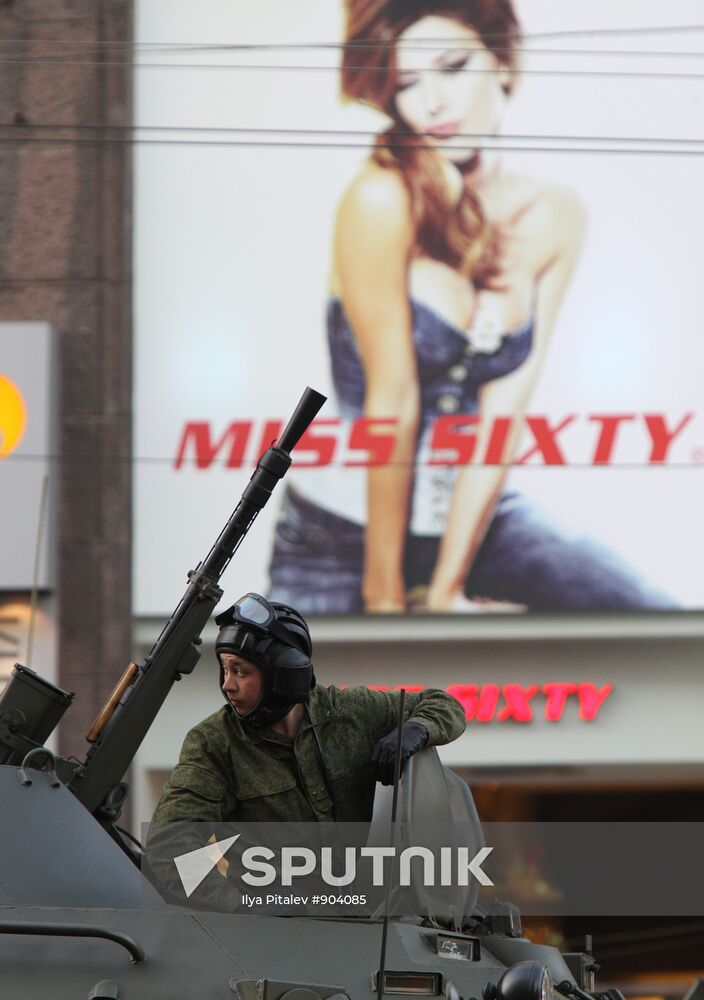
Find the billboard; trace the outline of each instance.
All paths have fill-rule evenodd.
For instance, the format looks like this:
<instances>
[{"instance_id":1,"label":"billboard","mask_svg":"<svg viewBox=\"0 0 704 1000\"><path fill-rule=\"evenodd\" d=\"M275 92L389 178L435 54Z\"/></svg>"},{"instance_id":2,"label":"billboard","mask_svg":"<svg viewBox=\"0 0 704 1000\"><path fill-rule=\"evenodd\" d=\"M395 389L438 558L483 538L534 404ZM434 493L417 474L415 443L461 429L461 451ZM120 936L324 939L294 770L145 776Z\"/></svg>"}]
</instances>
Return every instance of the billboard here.
<instances>
[{"instance_id":1,"label":"billboard","mask_svg":"<svg viewBox=\"0 0 704 1000\"><path fill-rule=\"evenodd\" d=\"M687 26L697 23L698 0L675 0L666 13L652 0L553 5L545 0L495 4L352 2L348 24L342 3L314 0L295 5L263 0L255 6L210 1L197 7L154 0L136 4L135 135L136 518L135 598L138 615L168 613L181 592L184 572L203 556L235 504L261 451L275 438L306 383L331 397L298 450L294 467L223 580L228 591L259 590L311 614L671 610L704 608L702 477L704 443L700 383L704 360L699 303L699 237L704 228L700 128L704 81Z\"/></svg>"}]
</instances>

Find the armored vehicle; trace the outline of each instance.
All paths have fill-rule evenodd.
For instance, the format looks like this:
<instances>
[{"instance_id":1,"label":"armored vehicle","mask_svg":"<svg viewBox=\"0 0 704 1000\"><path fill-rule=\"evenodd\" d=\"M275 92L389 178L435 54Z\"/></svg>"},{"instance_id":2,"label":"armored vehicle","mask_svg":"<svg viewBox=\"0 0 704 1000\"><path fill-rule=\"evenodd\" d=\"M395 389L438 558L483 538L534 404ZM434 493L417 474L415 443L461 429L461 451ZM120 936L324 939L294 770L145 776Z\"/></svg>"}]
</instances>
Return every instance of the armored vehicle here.
<instances>
[{"instance_id":1,"label":"armored vehicle","mask_svg":"<svg viewBox=\"0 0 704 1000\"><path fill-rule=\"evenodd\" d=\"M391 917L388 902L363 916L324 918L199 911L166 901L140 874L141 856L117 823L127 790L123 778L137 749L174 682L193 671L199 657L200 634L223 593L217 583L241 541L290 463L290 452L325 399L308 388L278 443L263 455L239 503L207 557L190 575L186 593L143 663L131 663L88 734L90 748L84 761L57 758L44 746L73 697L18 664L0 702L0 997L4 1000L167 1000L344 1000L411 995L462 1000L619 1000L616 991L594 993L594 961L588 952L563 955L555 948L533 944L523 935L517 907L495 901L488 913L476 912L477 883L439 894L413 883L408 890L412 912ZM393 821L409 827L439 820L469 831L475 850L484 843L469 787L443 766L434 750L425 750L412 759L391 790L379 788L369 843Z\"/></svg>"}]
</instances>

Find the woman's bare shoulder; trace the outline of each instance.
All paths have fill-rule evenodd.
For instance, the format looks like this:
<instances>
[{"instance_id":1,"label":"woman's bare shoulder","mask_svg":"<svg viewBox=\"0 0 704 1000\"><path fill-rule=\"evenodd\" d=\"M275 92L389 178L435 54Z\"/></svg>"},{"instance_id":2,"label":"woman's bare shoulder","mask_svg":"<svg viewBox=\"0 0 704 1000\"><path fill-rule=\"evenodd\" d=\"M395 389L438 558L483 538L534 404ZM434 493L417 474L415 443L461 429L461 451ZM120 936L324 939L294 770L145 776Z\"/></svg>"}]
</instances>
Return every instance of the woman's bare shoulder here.
<instances>
[{"instance_id":1,"label":"woman's bare shoulder","mask_svg":"<svg viewBox=\"0 0 704 1000\"><path fill-rule=\"evenodd\" d=\"M543 200L547 212L555 219L559 219L569 226L583 222L586 217L586 210L583 200L577 191L568 185L555 183L543 183L542 187L543 193Z\"/></svg>"},{"instance_id":2,"label":"woman's bare shoulder","mask_svg":"<svg viewBox=\"0 0 704 1000\"><path fill-rule=\"evenodd\" d=\"M575 217L585 214L583 201L577 191L569 185L546 180L527 175L512 174L503 179L506 192L506 204L514 209L518 206L518 214L528 213L550 217L561 217L565 212L572 221Z\"/></svg>"},{"instance_id":3,"label":"woman's bare shoulder","mask_svg":"<svg viewBox=\"0 0 704 1000\"><path fill-rule=\"evenodd\" d=\"M568 232L576 228L581 228L586 220L586 210L583 200L577 191L567 184L545 181L535 181L536 205L539 214L545 222L557 227L564 232Z\"/></svg>"},{"instance_id":4,"label":"woman's bare shoulder","mask_svg":"<svg viewBox=\"0 0 704 1000\"><path fill-rule=\"evenodd\" d=\"M411 228L411 214L410 197L403 179L398 171L369 162L356 175L345 191L340 202L338 212L338 225L355 224L365 225L371 223L376 227L392 228L397 231Z\"/></svg>"},{"instance_id":5,"label":"woman's bare shoulder","mask_svg":"<svg viewBox=\"0 0 704 1000\"><path fill-rule=\"evenodd\" d=\"M515 181L523 208L520 214L519 226L525 235L543 247L546 259L553 259L564 254L576 254L583 240L587 217L587 213L582 199L576 190L568 185L529 177L516 177Z\"/></svg>"}]
</instances>

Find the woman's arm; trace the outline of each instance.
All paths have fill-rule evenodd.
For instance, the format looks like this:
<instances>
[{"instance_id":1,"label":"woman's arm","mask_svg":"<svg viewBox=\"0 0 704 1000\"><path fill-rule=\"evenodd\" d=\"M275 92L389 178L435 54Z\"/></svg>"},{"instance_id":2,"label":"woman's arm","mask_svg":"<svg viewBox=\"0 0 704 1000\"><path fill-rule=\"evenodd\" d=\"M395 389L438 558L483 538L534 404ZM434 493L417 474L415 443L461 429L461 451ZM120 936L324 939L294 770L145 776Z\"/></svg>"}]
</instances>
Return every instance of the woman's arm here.
<instances>
[{"instance_id":1,"label":"woman's arm","mask_svg":"<svg viewBox=\"0 0 704 1000\"><path fill-rule=\"evenodd\" d=\"M460 608L467 576L489 524L519 443L522 427L521 417L525 412L542 365L561 302L577 261L583 236L585 219L582 206L570 192L557 192L551 199L546 227L550 232L553 251L537 275L536 318L533 349L529 358L519 369L504 377L487 383L480 392L480 418L477 453L483 455L494 418L498 416L514 416L511 434L506 446L501 466L468 466L460 472L453 495L446 528L428 591L427 605L430 610L446 611Z\"/></svg>"},{"instance_id":2,"label":"woman's arm","mask_svg":"<svg viewBox=\"0 0 704 1000\"><path fill-rule=\"evenodd\" d=\"M336 259L345 310L356 337L366 376L365 415L370 418L393 418L396 422L396 441L389 464L368 469L368 514L365 544L363 589L366 611L389 612L405 610L403 559L420 408L407 277L414 236L408 193L399 175L372 165L355 181L340 205L335 238Z\"/></svg>"}]
</instances>

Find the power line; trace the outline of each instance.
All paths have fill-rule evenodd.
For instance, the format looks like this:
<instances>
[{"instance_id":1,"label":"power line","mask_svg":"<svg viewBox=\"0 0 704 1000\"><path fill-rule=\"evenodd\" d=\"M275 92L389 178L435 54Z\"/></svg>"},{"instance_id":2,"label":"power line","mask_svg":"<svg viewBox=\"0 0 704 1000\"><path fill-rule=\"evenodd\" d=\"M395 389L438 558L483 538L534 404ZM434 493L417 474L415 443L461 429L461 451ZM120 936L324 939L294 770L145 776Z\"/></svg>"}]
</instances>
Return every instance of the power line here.
<instances>
[{"instance_id":1,"label":"power line","mask_svg":"<svg viewBox=\"0 0 704 1000\"><path fill-rule=\"evenodd\" d=\"M226 134L247 135L298 135L363 137L371 141L379 134L374 130L282 128L209 126L132 125L47 123L33 124L24 122L19 125L0 125L0 129L6 128L11 129L20 127L29 131L46 131L61 130L65 131L150 132ZM704 145L704 139L659 136L647 137L539 134L517 133L457 133L456 137L464 139L501 142L505 140L518 141L603 143L620 142L627 143L685 145ZM394 136L423 138L430 134L407 130L394 132Z\"/></svg>"},{"instance_id":2,"label":"power line","mask_svg":"<svg viewBox=\"0 0 704 1000\"><path fill-rule=\"evenodd\" d=\"M633 462L613 461L600 463L567 461L563 464L545 463L490 463L474 462L452 465L448 461L447 466L458 469L469 467L476 468L499 468L523 470L546 469L555 470L635 470L673 470L704 469L704 463L695 461L669 462ZM159 466L174 465L175 456L111 456L101 451L98 461L109 464L130 464L136 466ZM214 458L208 462L207 469L215 467L245 473L256 466L257 458L246 459L230 466L226 458ZM54 453L40 454L14 453L3 458L2 463L29 461L61 461L64 456ZM294 456L294 467L302 471L308 468L356 468L339 460L331 461L322 466L301 462ZM427 468L423 463L390 461L382 463L384 468ZM199 459L185 457L178 459L181 466L196 467ZM442 469L442 465L432 465L432 469ZM373 468L381 467L375 464Z\"/></svg>"},{"instance_id":3,"label":"power line","mask_svg":"<svg viewBox=\"0 0 704 1000\"><path fill-rule=\"evenodd\" d=\"M80 61L65 59L0 59L1 65L44 66L58 66L74 68L97 67L128 67L134 70L151 69L183 70L187 69L286 72L339 72L339 66L264 64L204 63L154 63L127 61L84 60ZM647 71L528 69L520 69L520 76L540 76L641 79L704 80L704 72L659 72ZM479 68L468 66L452 72L482 75L494 75L503 72L503 67ZM387 68L356 66L348 69L372 73L388 73ZM404 72L421 72L410 66Z\"/></svg>"},{"instance_id":4,"label":"power line","mask_svg":"<svg viewBox=\"0 0 704 1000\"><path fill-rule=\"evenodd\" d=\"M103 47L152 48L158 47L168 51L201 51L229 49L236 50L291 50L305 48L328 48L332 49L388 47L388 43L380 42L291 42L216 43L202 42L139 42L104 39L88 40L66 39L33 39L31 43L40 42ZM696 34L704 31L704 24L686 25L634 26L627 27L559 29L550 31L526 33L522 35L523 42L554 38L629 36L646 36L670 34ZM432 35L426 41L439 44L456 44L458 39ZM506 31L484 34L485 39L505 39ZM9 44L27 44L27 39L4 39ZM407 45L401 40L394 44Z\"/></svg>"},{"instance_id":5,"label":"power line","mask_svg":"<svg viewBox=\"0 0 704 1000\"><path fill-rule=\"evenodd\" d=\"M649 26L610 28L594 28L560 29L544 32L537 32L523 35L524 39L535 39L569 37L613 36L634 35L686 34L704 32L704 24L689 25ZM505 37L500 33L485 37Z\"/></svg>"},{"instance_id":6,"label":"power line","mask_svg":"<svg viewBox=\"0 0 704 1000\"><path fill-rule=\"evenodd\" d=\"M5 46L18 45L34 49L39 46L63 45L88 46L104 49L128 47L132 52L161 53L277 51L338 50L349 48L355 51L373 51L380 48L388 48L387 43L272 43L192 45L188 43L170 46L160 44L123 42L105 43L87 41L57 40L0 40L0 50ZM491 51L496 54L513 54L574 56L663 57L674 58L704 58L704 51L662 50L651 49L537 48L523 46L493 47ZM485 47L460 42L449 39L441 46L439 40L429 40L429 44L397 42L394 48L401 48L405 51L424 52L447 48L450 43L453 50L469 53L485 51ZM63 56L68 60L69 53L63 52Z\"/></svg>"},{"instance_id":7,"label":"power line","mask_svg":"<svg viewBox=\"0 0 704 1000\"><path fill-rule=\"evenodd\" d=\"M121 138L40 137L0 136L0 144L29 145L122 145L168 147L287 149L306 149L369 150L369 143L313 142L299 142L228 140ZM699 148L670 149L638 147L618 148L611 146L598 147L592 146L555 146L488 144L481 146L484 151L519 153L556 153L613 155L668 156L695 157L704 155L704 144ZM433 149L440 151L446 150L454 152L473 151L476 146L444 145L434 145ZM418 142L417 148L428 149L427 145ZM413 143L403 148L414 148Z\"/></svg>"}]
</instances>

